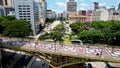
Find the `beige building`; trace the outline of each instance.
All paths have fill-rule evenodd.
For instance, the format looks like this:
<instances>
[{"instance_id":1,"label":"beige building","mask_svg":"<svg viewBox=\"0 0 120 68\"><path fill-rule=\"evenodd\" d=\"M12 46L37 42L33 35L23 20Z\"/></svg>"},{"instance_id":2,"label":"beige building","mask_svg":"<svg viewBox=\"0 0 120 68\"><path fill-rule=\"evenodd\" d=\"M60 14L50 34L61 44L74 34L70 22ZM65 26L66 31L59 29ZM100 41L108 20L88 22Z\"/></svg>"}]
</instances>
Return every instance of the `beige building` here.
<instances>
[{"instance_id":1,"label":"beige building","mask_svg":"<svg viewBox=\"0 0 120 68\"><path fill-rule=\"evenodd\" d=\"M120 20L120 14L119 16L120 12L119 11L113 10L109 10L109 20Z\"/></svg>"},{"instance_id":2,"label":"beige building","mask_svg":"<svg viewBox=\"0 0 120 68\"><path fill-rule=\"evenodd\" d=\"M14 7L14 3L13 0L3 0L3 5L5 6L9 6Z\"/></svg>"},{"instance_id":3,"label":"beige building","mask_svg":"<svg viewBox=\"0 0 120 68\"><path fill-rule=\"evenodd\" d=\"M80 15L79 13L75 12L68 12L67 15L67 19L69 23L76 22L74 21L79 21L83 23L84 22L86 22L86 15Z\"/></svg>"}]
</instances>

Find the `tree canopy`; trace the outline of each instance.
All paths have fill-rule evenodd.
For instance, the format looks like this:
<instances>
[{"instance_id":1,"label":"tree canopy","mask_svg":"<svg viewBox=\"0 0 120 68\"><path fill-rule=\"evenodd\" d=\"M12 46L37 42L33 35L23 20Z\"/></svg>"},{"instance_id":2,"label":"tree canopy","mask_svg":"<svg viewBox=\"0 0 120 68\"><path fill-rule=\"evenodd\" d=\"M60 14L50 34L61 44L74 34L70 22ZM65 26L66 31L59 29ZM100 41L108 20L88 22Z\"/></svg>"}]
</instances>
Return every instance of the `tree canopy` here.
<instances>
[{"instance_id":1,"label":"tree canopy","mask_svg":"<svg viewBox=\"0 0 120 68\"><path fill-rule=\"evenodd\" d=\"M4 16L6 17L0 17L0 34L7 36L20 37L25 37L31 34L32 34L31 24L28 22L24 20L18 20L14 17L8 16Z\"/></svg>"},{"instance_id":2,"label":"tree canopy","mask_svg":"<svg viewBox=\"0 0 120 68\"><path fill-rule=\"evenodd\" d=\"M32 31L30 27L31 27L30 23L26 22L28 21L20 20L14 20L10 22L12 23L8 25L3 32L4 35L8 36L21 37L25 37L29 35L30 35L30 34Z\"/></svg>"},{"instance_id":3,"label":"tree canopy","mask_svg":"<svg viewBox=\"0 0 120 68\"><path fill-rule=\"evenodd\" d=\"M70 24L70 26L72 30L75 34L76 35L80 38L79 39L86 43L105 43L111 45L120 45L120 21L111 20L109 21L95 21L84 23L76 22L72 22L74 23Z\"/></svg>"}]
</instances>

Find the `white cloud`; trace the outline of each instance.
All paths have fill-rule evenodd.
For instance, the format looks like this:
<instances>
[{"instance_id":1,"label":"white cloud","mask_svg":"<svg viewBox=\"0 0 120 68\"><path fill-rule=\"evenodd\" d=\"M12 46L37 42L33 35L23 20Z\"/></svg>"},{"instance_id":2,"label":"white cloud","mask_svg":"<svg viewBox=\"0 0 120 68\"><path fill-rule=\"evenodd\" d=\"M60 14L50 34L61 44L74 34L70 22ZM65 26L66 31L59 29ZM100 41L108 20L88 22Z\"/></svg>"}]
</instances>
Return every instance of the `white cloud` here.
<instances>
[{"instance_id":1,"label":"white cloud","mask_svg":"<svg viewBox=\"0 0 120 68\"><path fill-rule=\"evenodd\" d=\"M83 7L81 7L80 10L87 10Z\"/></svg>"},{"instance_id":2,"label":"white cloud","mask_svg":"<svg viewBox=\"0 0 120 68\"><path fill-rule=\"evenodd\" d=\"M105 3L99 3L100 6L105 6L107 4Z\"/></svg>"},{"instance_id":3,"label":"white cloud","mask_svg":"<svg viewBox=\"0 0 120 68\"><path fill-rule=\"evenodd\" d=\"M89 5L85 3L81 3L80 6L81 6L85 7Z\"/></svg>"},{"instance_id":4,"label":"white cloud","mask_svg":"<svg viewBox=\"0 0 120 68\"><path fill-rule=\"evenodd\" d=\"M57 2L56 4L60 7L66 7L66 3L62 2Z\"/></svg>"}]
</instances>

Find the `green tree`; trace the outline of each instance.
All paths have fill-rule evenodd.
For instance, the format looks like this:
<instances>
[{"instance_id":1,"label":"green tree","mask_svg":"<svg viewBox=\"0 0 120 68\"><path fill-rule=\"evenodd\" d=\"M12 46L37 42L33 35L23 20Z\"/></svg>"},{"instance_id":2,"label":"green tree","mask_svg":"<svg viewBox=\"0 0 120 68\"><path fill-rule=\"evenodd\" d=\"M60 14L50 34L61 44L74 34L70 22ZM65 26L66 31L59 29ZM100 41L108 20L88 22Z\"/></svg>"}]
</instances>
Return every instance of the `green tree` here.
<instances>
[{"instance_id":1,"label":"green tree","mask_svg":"<svg viewBox=\"0 0 120 68\"><path fill-rule=\"evenodd\" d=\"M5 16L3 17L10 21L15 20L16 20L16 17L12 16Z\"/></svg>"},{"instance_id":2,"label":"green tree","mask_svg":"<svg viewBox=\"0 0 120 68\"><path fill-rule=\"evenodd\" d=\"M39 37L39 40L43 40L48 39L50 38L50 34L49 33L45 33Z\"/></svg>"},{"instance_id":3,"label":"green tree","mask_svg":"<svg viewBox=\"0 0 120 68\"><path fill-rule=\"evenodd\" d=\"M71 25L70 23L70 27L73 32L73 33L77 35L78 34L85 29L84 28L84 27L82 23L78 21L75 22L74 21Z\"/></svg>"},{"instance_id":4,"label":"green tree","mask_svg":"<svg viewBox=\"0 0 120 68\"><path fill-rule=\"evenodd\" d=\"M26 21L22 20L14 20L12 21L11 21L9 25L4 29L3 34L6 36L21 37L25 37L30 35L31 32L32 34L31 24Z\"/></svg>"},{"instance_id":5,"label":"green tree","mask_svg":"<svg viewBox=\"0 0 120 68\"><path fill-rule=\"evenodd\" d=\"M62 36L60 33L56 32L52 32L51 31L50 36L55 42L58 41L63 41Z\"/></svg>"},{"instance_id":6,"label":"green tree","mask_svg":"<svg viewBox=\"0 0 120 68\"><path fill-rule=\"evenodd\" d=\"M58 32L64 32L65 30L65 28L63 24L59 24L53 28L53 31Z\"/></svg>"},{"instance_id":7,"label":"green tree","mask_svg":"<svg viewBox=\"0 0 120 68\"><path fill-rule=\"evenodd\" d=\"M108 44L115 45L120 44L119 42L117 42L119 37L120 25L120 21L115 21L111 20L113 21L107 21L106 23L110 25L108 26L103 30L102 30L105 36L104 39L105 37L105 42Z\"/></svg>"},{"instance_id":8,"label":"green tree","mask_svg":"<svg viewBox=\"0 0 120 68\"><path fill-rule=\"evenodd\" d=\"M55 18L47 18L46 21L46 23L51 23L55 21Z\"/></svg>"},{"instance_id":9,"label":"green tree","mask_svg":"<svg viewBox=\"0 0 120 68\"><path fill-rule=\"evenodd\" d=\"M102 20L98 21L92 21L91 25L94 29L101 30L102 30L108 26L110 25L108 24L104 21L100 21Z\"/></svg>"},{"instance_id":10,"label":"green tree","mask_svg":"<svg viewBox=\"0 0 120 68\"><path fill-rule=\"evenodd\" d=\"M7 26L8 22L8 20L6 18L2 17L0 17L0 34L2 34L5 27ZM7 24L6 23L7 21Z\"/></svg>"},{"instance_id":11,"label":"green tree","mask_svg":"<svg viewBox=\"0 0 120 68\"><path fill-rule=\"evenodd\" d=\"M100 43L98 42L102 41L103 35L101 31L97 30L88 30L86 31L82 31L79 35L79 39L86 43Z\"/></svg>"}]
</instances>

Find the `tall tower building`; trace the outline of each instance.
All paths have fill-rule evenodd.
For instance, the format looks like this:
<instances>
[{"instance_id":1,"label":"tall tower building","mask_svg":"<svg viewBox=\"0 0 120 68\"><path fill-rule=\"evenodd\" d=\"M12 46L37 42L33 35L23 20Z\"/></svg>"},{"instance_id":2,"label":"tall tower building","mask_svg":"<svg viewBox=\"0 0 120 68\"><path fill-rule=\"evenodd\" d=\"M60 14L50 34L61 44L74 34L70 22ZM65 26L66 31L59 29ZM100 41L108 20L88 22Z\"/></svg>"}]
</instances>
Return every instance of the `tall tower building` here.
<instances>
[{"instance_id":1,"label":"tall tower building","mask_svg":"<svg viewBox=\"0 0 120 68\"><path fill-rule=\"evenodd\" d=\"M100 9L99 8L99 3L98 2L94 2L94 10Z\"/></svg>"},{"instance_id":2,"label":"tall tower building","mask_svg":"<svg viewBox=\"0 0 120 68\"><path fill-rule=\"evenodd\" d=\"M67 3L67 12L76 12L77 10L77 1L75 0L68 0Z\"/></svg>"},{"instance_id":3,"label":"tall tower building","mask_svg":"<svg viewBox=\"0 0 120 68\"><path fill-rule=\"evenodd\" d=\"M39 12L39 18L40 20L39 21L42 26L44 26L46 20L47 12L47 4L46 0L36 0L38 4Z\"/></svg>"},{"instance_id":4,"label":"tall tower building","mask_svg":"<svg viewBox=\"0 0 120 68\"><path fill-rule=\"evenodd\" d=\"M9 6L13 7L14 6L13 1L14 0L2 0L3 2L4 7L5 6Z\"/></svg>"},{"instance_id":5,"label":"tall tower building","mask_svg":"<svg viewBox=\"0 0 120 68\"><path fill-rule=\"evenodd\" d=\"M10 13L14 13L14 7L13 0L0 0L0 5L4 8L4 12L5 16L9 15Z\"/></svg>"},{"instance_id":6,"label":"tall tower building","mask_svg":"<svg viewBox=\"0 0 120 68\"><path fill-rule=\"evenodd\" d=\"M0 5L3 6L3 0L0 0Z\"/></svg>"},{"instance_id":7,"label":"tall tower building","mask_svg":"<svg viewBox=\"0 0 120 68\"><path fill-rule=\"evenodd\" d=\"M33 33L36 34L38 33L40 29L39 16L38 4L33 0L14 0L15 10L15 15L17 19L21 19L26 20L31 23L32 27Z\"/></svg>"},{"instance_id":8,"label":"tall tower building","mask_svg":"<svg viewBox=\"0 0 120 68\"><path fill-rule=\"evenodd\" d=\"M3 6L0 5L0 16L5 16L5 14Z\"/></svg>"},{"instance_id":9,"label":"tall tower building","mask_svg":"<svg viewBox=\"0 0 120 68\"><path fill-rule=\"evenodd\" d=\"M120 10L120 2L118 5L118 10Z\"/></svg>"}]
</instances>

